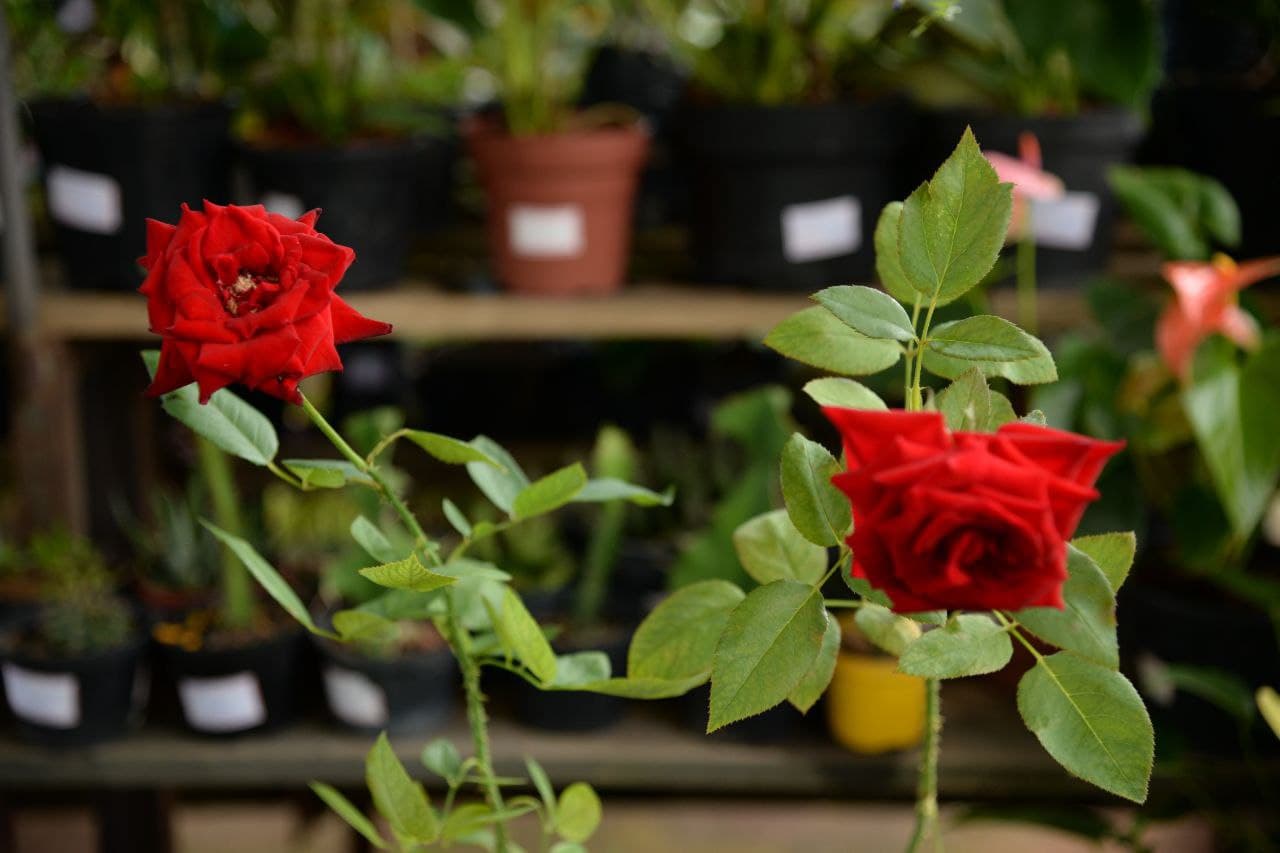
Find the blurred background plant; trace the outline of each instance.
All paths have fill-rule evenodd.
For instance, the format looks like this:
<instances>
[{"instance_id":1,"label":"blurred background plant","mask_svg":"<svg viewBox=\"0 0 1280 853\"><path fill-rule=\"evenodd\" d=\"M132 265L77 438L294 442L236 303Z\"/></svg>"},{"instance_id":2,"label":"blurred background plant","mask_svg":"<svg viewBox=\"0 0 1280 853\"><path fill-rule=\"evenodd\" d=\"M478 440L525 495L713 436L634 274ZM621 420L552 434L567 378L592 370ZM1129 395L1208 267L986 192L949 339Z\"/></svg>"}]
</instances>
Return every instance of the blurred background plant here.
<instances>
[{"instance_id":1,"label":"blurred background plant","mask_svg":"<svg viewBox=\"0 0 1280 853\"><path fill-rule=\"evenodd\" d=\"M130 606L117 590L118 580L109 569L104 558L89 540L59 531L45 531L32 537L22 557L39 580L43 601L32 629L25 639L29 652L53 658L72 657L116 648L127 642L133 634L133 619Z\"/></svg>"}]
</instances>

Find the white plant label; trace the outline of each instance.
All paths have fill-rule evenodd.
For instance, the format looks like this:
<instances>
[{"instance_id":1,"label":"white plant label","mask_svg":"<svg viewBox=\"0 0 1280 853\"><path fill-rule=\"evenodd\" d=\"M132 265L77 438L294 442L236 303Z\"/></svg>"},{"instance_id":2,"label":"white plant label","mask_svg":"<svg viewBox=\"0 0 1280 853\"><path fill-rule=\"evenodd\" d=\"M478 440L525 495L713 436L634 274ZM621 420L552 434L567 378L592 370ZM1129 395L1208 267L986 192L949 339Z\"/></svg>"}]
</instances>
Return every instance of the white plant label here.
<instances>
[{"instance_id":1,"label":"white plant label","mask_svg":"<svg viewBox=\"0 0 1280 853\"><path fill-rule=\"evenodd\" d=\"M30 670L11 663L4 663L3 668L3 681L10 708L16 716L30 723L58 729L72 729L79 725L81 718L79 681L74 675L66 673L49 673Z\"/></svg>"},{"instance_id":2,"label":"white plant label","mask_svg":"<svg viewBox=\"0 0 1280 853\"><path fill-rule=\"evenodd\" d=\"M1084 192L1068 192L1058 199L1032 199L1030 210L1032 231L1037 245L1054 249L1081 251L1088 249L1092 245L1100 202L1095 194Z\"/></svg>"},{"instance_id":3,"label":"white plant label","mask_svg":"<svg viewBox=\"0 0 1280 853\"><path fill-rule=\"evenodd\" d=\"M241 672L229 676L200 678L190 677L179 680L178 689L185 718L192 727L200 731L218 733L239 731L252 728L265 723L267 714L261 688L256 676L250 672Z\"/></svg>"},{"instance_id":4,"label":"white plant label","mask_svg":"<svg viewBox=\"0 0 1280 853\"><path fill-rule=\"evenodd\" d=\"M303 215L306 211L305 205L301 199L291 194L275 191L268 191L261 196L261 204L269 211L291 219L296 219Z\"/></svg>"},{"instance_id":5,"label":"white plant label","mask_svg":"<svg viewBox=\"0 0 1280 853\"><path fill-rule=\"evenodd\" d=\"M332 666L324 668L324 683L327 699L335 716L350 725L360 727L380 727L385 725L389 717L385 693L377 684L364 674L353 670Z\"/></svg>"},{"instance_id":6,"label":"white plant label","mask_svg":"<svg viewBox=\"0 0 1280 853\"><path fill-rule=\"evenodd\" d=\"M547 205L517 204L510 207L508 213L508 224L510 247L513 253L519 256L539 258L553 258L576 257L583 253L586 244L584 216L581 208L575 205Z\"/></svg>"},{"instance_id":7,"label":"white plant label","mask_svg":"<svg viewBox=\"0 0 1280 853\"><path fill-rule=\"evenodd\" d=\"M784 255L790 263L799 263L821 260L851 254L857 251L861 244L861 215L860 204L857 198L847 195L823 200L789 205L783 208L781 216Z\"/></svg>"},{"instance_id":8,"label":"white plant label","mask_svg":"<svg viewBox=\"0 0 1280 853\"><path fill-rule=\"evenodd\" d=\"M86 171L59 164L50 166L47 176L47 200L51 218L63 225L81 231L98 234L114 234L121 228L123 217L121 190L116 180L108 175Z\"/></svg>"}]
</instances>

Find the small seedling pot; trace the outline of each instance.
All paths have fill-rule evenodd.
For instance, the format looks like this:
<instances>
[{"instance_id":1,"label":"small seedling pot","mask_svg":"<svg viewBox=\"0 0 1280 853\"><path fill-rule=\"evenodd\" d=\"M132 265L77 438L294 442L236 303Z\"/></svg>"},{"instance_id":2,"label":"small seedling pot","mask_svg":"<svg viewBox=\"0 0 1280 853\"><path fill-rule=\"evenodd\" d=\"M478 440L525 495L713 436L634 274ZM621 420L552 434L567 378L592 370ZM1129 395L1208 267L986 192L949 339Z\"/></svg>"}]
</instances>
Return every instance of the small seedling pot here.
<instances>
[{"instance_id":1,"label":"small seedling pot","mask_svg":"<svg viewBox=\"0 0 1280 853\"><path fill-rule=\"evenodd\" d=\"M368 733L386 731L392 734L422 735L434 731L447 721L456 706L458 671L452 654L447 648L425 651L413 651L386 658L371 657L347 646L318 638L315 642L320 654L321 675L329 710L335 720L347 728Z\"/></svg>"}]
</instances>

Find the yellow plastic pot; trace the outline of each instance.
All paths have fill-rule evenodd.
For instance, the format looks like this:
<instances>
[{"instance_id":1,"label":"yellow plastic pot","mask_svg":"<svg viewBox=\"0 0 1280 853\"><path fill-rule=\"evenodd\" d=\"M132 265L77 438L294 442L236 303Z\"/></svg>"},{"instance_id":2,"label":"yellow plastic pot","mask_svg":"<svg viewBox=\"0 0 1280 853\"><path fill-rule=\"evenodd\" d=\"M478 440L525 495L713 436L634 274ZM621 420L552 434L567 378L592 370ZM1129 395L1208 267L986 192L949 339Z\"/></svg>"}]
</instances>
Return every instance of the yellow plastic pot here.
<instances>
[{"instance_id":1,"label":"yellow plastic pot","mask_svg":"<svg viewBox=\"0 0 1280 853\"><path fill-rule=\"evenodd\" d=\"M922 742L925 724L925 683L923 679L898 672L896 659L841 650L827 697L828 724L835 741L856 752L872 754L911 748Z\"/></svg>"}]
</instances>

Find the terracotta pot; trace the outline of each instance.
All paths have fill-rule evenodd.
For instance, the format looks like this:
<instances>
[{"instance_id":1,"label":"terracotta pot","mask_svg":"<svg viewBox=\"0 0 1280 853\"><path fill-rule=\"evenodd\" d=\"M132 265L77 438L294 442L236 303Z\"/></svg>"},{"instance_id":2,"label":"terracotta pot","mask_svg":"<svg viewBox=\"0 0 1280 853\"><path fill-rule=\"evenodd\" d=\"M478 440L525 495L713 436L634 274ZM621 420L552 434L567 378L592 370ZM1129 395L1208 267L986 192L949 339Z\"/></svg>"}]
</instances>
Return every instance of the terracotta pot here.
<instances>
[{"instance_id":1,"label":"terracotta pot","mask_svg":"<svg viewBox=\"0 0 1280 853\"><path fill-rule=\"evenodd\" d=\"M622 285L629 253L633 204L639 173L649 149L649 135L641 125L514 138L492 120L477 118L464 125L466 141L489 199L488 234L497 278L511 291L555 295L614 292Z\"/></svg>"}]
</instances>

